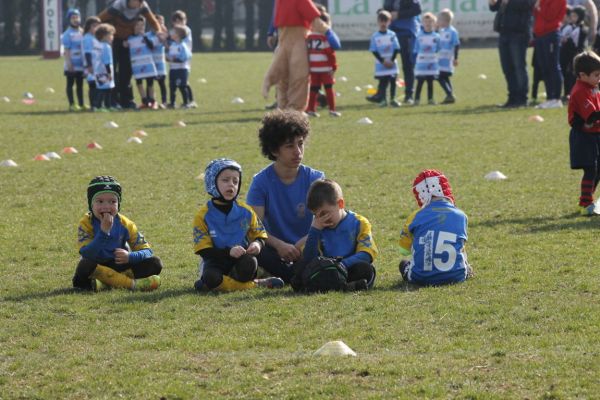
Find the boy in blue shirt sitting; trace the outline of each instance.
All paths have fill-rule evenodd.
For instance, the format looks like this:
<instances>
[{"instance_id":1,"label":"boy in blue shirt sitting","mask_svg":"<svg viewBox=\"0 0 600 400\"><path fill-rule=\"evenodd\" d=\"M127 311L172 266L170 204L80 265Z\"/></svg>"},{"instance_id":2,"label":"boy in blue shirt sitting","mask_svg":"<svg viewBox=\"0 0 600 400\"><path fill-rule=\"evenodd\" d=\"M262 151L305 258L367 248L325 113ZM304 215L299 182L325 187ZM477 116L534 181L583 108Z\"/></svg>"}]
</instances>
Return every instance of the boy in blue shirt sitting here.
<instances>
[{"instance_id":1,"label":"boy in blue shirt sitting","mask_svg":"<svg viewBox=\"0 0 600 400\"><path fill-rule=\"evenodd\" d=\"M197 290L209 289L225 292L249 289L256 287L281 288L285 283L279 278L255 279L258 263L256 258L264 246L267 235L265 229L253 210L245 203L237 200L241 185L241 166L233 160L224 158L212 160L207 166L204 179L206 191L212 198L197 213L194 219L194 252L202 257L200 264L200 279L194 284Z\"/></svg>"},{"instance_id":2,"label":"boy in blue shirt sitting","mask_svg":"<svg viewBox=\"0 0 600 400\"><path fill-rule=\"evenodd\" d=\"M420 285L437 285L460 282L472 276L472 270L468 263L464 245L467 240L467 216L454 205L454 199L450 185L447 179L439 170L425 170L418 175L413 184L413 191L420 209L412 213L408 218L401 232L400 251L403 256L410 257L400 262L400 272L403 280Z\"/></svg>"},{"instance_id":3,"label":"boy in blue shirt sitting","mask_svg":"<svg viewBox=\"0 0 600 400\"><path fill-rule=\"evenodd\" d=\"M373 263L377 255L378 251L372 236L370 222L364 217L344 208L345 204L341 187L335 181L327 179L316 180L311 186L307 198L307 207L314 215L303 252L303 262L308 263L317 257L321 256L338 259L348 274L348 281L346 290L363 290L372 288L376 274Z\"/></svg>"}]
</instances>

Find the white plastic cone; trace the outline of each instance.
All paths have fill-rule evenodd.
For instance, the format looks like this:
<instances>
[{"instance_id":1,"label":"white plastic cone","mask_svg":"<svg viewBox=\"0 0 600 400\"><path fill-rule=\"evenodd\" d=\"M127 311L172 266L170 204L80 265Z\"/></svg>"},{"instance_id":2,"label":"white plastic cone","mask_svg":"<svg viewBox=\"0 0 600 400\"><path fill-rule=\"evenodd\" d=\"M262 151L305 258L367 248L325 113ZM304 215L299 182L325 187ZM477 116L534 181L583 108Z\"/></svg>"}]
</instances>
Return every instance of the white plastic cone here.
<instances>
[{"instance_id":1,"label":"white plastic cone","mask_svg":"<svg viewBox=\"0 0 600 400\"><path fill-rule=\"evenodd\" d=\"M49 158L50 159L61 159L60 155L55 152L49 152L45 153L45 156Z\"/></svg>"},{"instance_id":2,"label":"white plastic cone","mask_svg":"<svg viewBox=\"0 0 600 400\"><path fill-rule=\"evenodd\" d=\"M544 120L544 118L542 116L538 115L533 115L528 118L528 120L531 122L543 122Z\"/></svg>"},{"instance_id":3,"label":"white plastic cone","mask_svg":"<svg viewBox=\"0 0 600 400\"><path fill-rule=\"evenodd\" d=\"M34 97L34 95L30 92L26 92L23 94L23 98L28 99L33 99Z\"/></svg>"},{"instance_id":4,"label":"white plastic cone","mask_svg":"<svg viewBox=\"0 0 600 400\"><path fill-rule=\"evenodd\" d=\"M349 79L345 76L343 76L339 78L341 82L342 81L343 82L347 82L348 80Z\"/></svg>"},{"instance_id":5,"label":"white plastic cone","mask_svg":"<svg viewBox=\"0 0 600 400\"><path fill-rule=\"evenodd\" d=\"M180 121L175 122L175 126L178 127L186 127L186 123L185 122L180 120Z\"/></svg>"},{"instance_id":6,"label":"white plastic cone","mask_svg":"<svg viewBox=\"0 0 600 400\"><path fill-rule=\"evenodd\" d=\"M48 87L44 90L48 93L52 93L51 94L55 93L55 91L52 87Z\"/></svg>"},{"instance_id":7,"label":"white plastic cone","mask_svg":"<svg viewBox=\"0 0 600 400\"><path fill-rule=\"evenodd\" d=\"M361 87L357 86L355 86L354 89L355 91L359 92L363 89Z\"/></svg>"},{"instance_id":8,"label":"white plastic cone","mask_svg":"<svg viewBox=\"0 0 600 400\"><path fill-rule=\"evenodd\" d=\"M493 171L485 175L484 179L495 181L500 180L504 180L508 177L501 172L499 171Z\"/></svg>"},{"instance_id":9,"label":"white plastic cone","mask_svg":"<svg viewBox=\"0 0 600 400\"><path fill-rule=\"evenodd\" d=\"M331 341L326 343L314 353L314 355L329 356L357 356L356 352L355 352L342 341L338 340L336 341Z\"/></svg>"},{"instance_id":10,"label":"white plastic cone","mask_svg":"<svg viewBox=\"0 0 600 400\"><path fill-rule=\"evenodd\" d=\"M10 101L10 98L9 98L5 96L1 98L3 99L2 100L7 103L11 102Z\"/></svg>"},{"instance_id":11,"label":"white plastic cone","mask_svg":"<svg viewBox=\"0 0 600 400\"><path fill-rule=\"evenodd\" d=\"M137 130L135 131L134 131L133 135L138 137L140 138L149 136L148 135L145 131L141 130Z\"/></svg>"},{"instance_id":12,"label":"white plastic cone","mask_svg":"<svg viewBox=\"0 0 600 400\"><path fill-rule=\"evenodd\" d=\"M116 122L112 121L107 121L109 122L106 122L104 126L107 128L118 128L119 126Z\"/></svg>"},{"instance_id":13,"label":"white plastic cone","mask_svg":"<svg viewBox=\"0 0 600 400\"><path fill-rule=\"evenodd\" d=\"M13 160L9 159L8 160L4 160L0 162L0 166L3 167L17 167L18 165Z\"/></svg>"},{"instance_id":14,"label":"white plastic cone","mask_svg":"<svg viewBox=\"0 0 600 400\"><path fill-rule=\"evenodd\" d=\"M234 104L243 104L244 102L244 100L240 97L236 97L232 99L231 103Z\"/></svg>"},{"instance_id":15,"label":"white plastic cone","mask_svg":"<svg viewBox=\"0 0 600 400\"><path fill-rule=\"evenodd\" d=\"M207 80L204 78L199 78L198 81L199 83L203 83L203 84L207 83Z\"/></svg>"},{"instance_id":16,"label":"white plastic cone","mask_svg":"<svg viewBox=\"0 0 600 400\"><path fill-rule=\"evenodd\" d=\"M370 118L366 117L363 117L357 121L357 123L362 124L368 125L373 124L373 122Z\"/></svg>"},{"instance_id":17,"label":"white plastic cone","mask_svg":"<svg viewBox=\"0 0 600 400\"><path fill-rule=\"evenodd\" d=\"M363 88L367 90L369 89L373 89L373 85L369 84L366 85L365 84Z\"/></svg>"},{"instance_id":18,"label":"white plastic cone","mask_svg":"<svg viewBox=\"0 0 600 400\"><path fill-rule=\"evenodd\" d=\"M487 76L484 74L480 74L479 73L478 78L483 80L487 79Z\"/></svg>"},{"instance_id":19,"label":"white plastic cone","mask_svg":"<svg viewBox=\"0 0 600 400\"><path fill-rule=\"evenodd\" d=\"M128 137L127 143L133 143L142 144L142 140L138 137L137 136L133 136L129 138Z\"/></svg>"}]
</instances>

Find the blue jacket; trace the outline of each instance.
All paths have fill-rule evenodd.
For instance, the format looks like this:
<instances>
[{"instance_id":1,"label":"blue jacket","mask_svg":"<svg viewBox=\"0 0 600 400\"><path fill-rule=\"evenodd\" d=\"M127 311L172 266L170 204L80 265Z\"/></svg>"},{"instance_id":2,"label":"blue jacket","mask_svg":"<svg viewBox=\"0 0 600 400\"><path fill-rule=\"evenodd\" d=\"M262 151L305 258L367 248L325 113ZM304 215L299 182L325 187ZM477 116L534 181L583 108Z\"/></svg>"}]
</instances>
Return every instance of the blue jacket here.
<instances>
[{"instance_id":1,"label":"blue jacket","mask_svg":"<svg viewBox=\"0 0 600 400\"><path fill-rule=\"evenodd\" d=\"M489 6L490 10L496 12L493 26L495 31L501 34L519 33L530 34L532 23L532 11L535 0L509 0L505 8L501 7L502 0L498 0L495 4Z\"/></svg>"},{"instance_id":2,"label":"blue jacket","mask_svg":"<svg viewBox=\"0 0 600 400\"><path fill-rule=\"evenodd\" d=\"M419 29L419 16L422 12L420 0L384 0L383 9L392 12L397 12L397 18L393 20L389 28L398 34L397 35L403 35L416 37Z\"/></svg>"}]
</instances>

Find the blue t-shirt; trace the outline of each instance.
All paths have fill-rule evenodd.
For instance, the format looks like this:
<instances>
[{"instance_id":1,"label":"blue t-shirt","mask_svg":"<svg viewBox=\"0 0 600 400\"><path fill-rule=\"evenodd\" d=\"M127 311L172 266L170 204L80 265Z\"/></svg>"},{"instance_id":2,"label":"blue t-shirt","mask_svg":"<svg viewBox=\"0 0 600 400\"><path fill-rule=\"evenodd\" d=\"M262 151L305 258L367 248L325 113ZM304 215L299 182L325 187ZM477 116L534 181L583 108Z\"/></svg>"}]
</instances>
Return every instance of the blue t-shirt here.
<instances>
[{"instance_id":1,"label":"blue t-shirt","mask_svg":"<svg viewBox=\"0 0 600 400\"><path fill-rule=\"evenodd\" d=\"M82 33L80 28L68 27L62 35L62 43L65 50L69 50L70 52L71 63L74 71L83 71L82 43L83 37ZM66 59L64 65L64 70L67 71L68 69Z\"/></svg>"},{"instance_id":2,"label":"blue t-shirt","mask_svg":"<svg viewBox=\"0 0 600 400\"><path fill-rule=\"evenodd\" d=\"M392 30L388 30L385 32L380 32L378 31L373 34L370 41L369 51L374 52L378 52L381 57L385 60L391 59L395 50L400 50L400 46L396 35ZM396 60L394 60L394 65L390 68L385 67L379 60L375 59L375 77L384 76L394 76L398 74L398 66Z\"/></svg>"},{"instance_id":3,"label":"blue t-shirt","mask_svg":"<svg viewBox=\"0 0 600 400\"><path fill-rule=\"evenodd\" d=\"M440 49L438 53L438 62L440 71L449 72L454 72L454 65L453 65L455 53L455 47L460 44L459 34L455 28L451 26L446 28L442 28L437 32L440 36Z\"/></svg>"},{"instance_id":4,"label":"blue t-shirt","mask_svg":"<svg viewBox=\"0 0 600 400\"><path fill-rule=\"evenodd\" d=\"M438 54L440 46L440 36L435 32L426 32L422 30L417 35L415 47L415 53L417 54L415 66L415 76L434 76L439 75Z\"/></svg>"},{"instance_id":5,"label":"blue t-shirt","mask_svg":"<svg viewBox=\"0 0 600 400\"><path fill-rule=\"evenodd\" d=\"M467 240L467 218L463 211L446 199L433 201L423 208L412 213L407 220L401 233L400 246L401 253L412 256L409 266L408 279L412 282L431 285L465 281L467 275L466 262L466 254L464 250L464 245Z\"/></svg>"},{"instance_id":6,"label":"blue t-shirt","mask_svg":"<svg viewBox=\"0 0 600 400\"><path fill-rule=\"evenodd\" d=\"M134 79L152 78L158 76L154 62L152 50L147 45L145 41L145 35L131 35L127 40L129 49L132 71Z\"/></svg>"},{"instance_id":7,"label":"blue t-shirt","mask_svg":"<svg viewBox=\"0 0 600 400\"><path fill-rule=\"evenodd\" d=\"M93 70L94 59L99 59L102 51L102 44L96 39L94 35L88 32L83 37L82 46L84 67L87 68L89 67L91 71L87 76L87 81L92 82L95 80ZM90 54L92 64L88 65L86 57L86 54Z\"/></svg>"},{"instance_id":8,"label":"blue t-shirt","mask_svg":"<svg viewBox=\"0 0 600 400\"><path fill-rule=\"evenodd\" d=\"M152 53L153 59L157 74L157 76L166 76L166 64L165 45L161 41L156 33L151 31L151 32L146 33L146 37L153 43L153 48Z\"/></svg>"},{"instance_id":9,"label":"blue t-shirt","mask_svg":"<svg viewBox=\"0 0 600 400\"><path fill-rule=\"evenodd\" d=\"M114 76L114 72L112 52L111 46L105 42L101 42L101 51L100 55L97 60L94 60L94 73L96 81L97 88L102 90L107 89L111 89L115 87ZM111 73L109 77L106 65L110 66Z\"/></svg>"},{"instance_id":10,"label":"blue t-shirt","mask_svg":"<svg viewBox=\"0 0 600 400\"><path fill-rule=\"evenodd\" d=\"M306 199L309 187L313 181L325 178L324 173L304 165L300 165L296 179L290 184L283 183L277 175L273 163L262 170L254 176L247 195L247 203L251 206L264 207L264 216L263 221L268 233L287 243L294 244L308 233L312 220L312 215L306 206Z\"/></svg>"}]
</instances>

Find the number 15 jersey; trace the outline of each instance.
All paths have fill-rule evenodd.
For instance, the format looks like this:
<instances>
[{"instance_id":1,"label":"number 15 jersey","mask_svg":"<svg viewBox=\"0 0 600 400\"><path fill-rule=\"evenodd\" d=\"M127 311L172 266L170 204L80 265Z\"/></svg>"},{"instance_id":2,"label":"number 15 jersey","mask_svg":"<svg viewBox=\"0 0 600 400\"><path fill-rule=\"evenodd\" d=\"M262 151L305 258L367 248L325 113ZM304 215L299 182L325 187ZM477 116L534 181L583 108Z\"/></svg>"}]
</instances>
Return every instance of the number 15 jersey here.
<instances>
[{"instance_id":1,"label":"number 15 jersey","mask_svg":"<svg viewBox=\"0 0 600 400\"><path fill-rule=\"evenodd\" d=\"M426 206L412 213L408 218L402 230L400 241L401 253L406 256L411 255L408 277L409 281L421 284L432 285L464 281L467 276L466 254L464 250L464 244L467 240L467 218L464 212L459 209L451 202L445 199L436 199Z\"/></svg>"}]
</instances>

